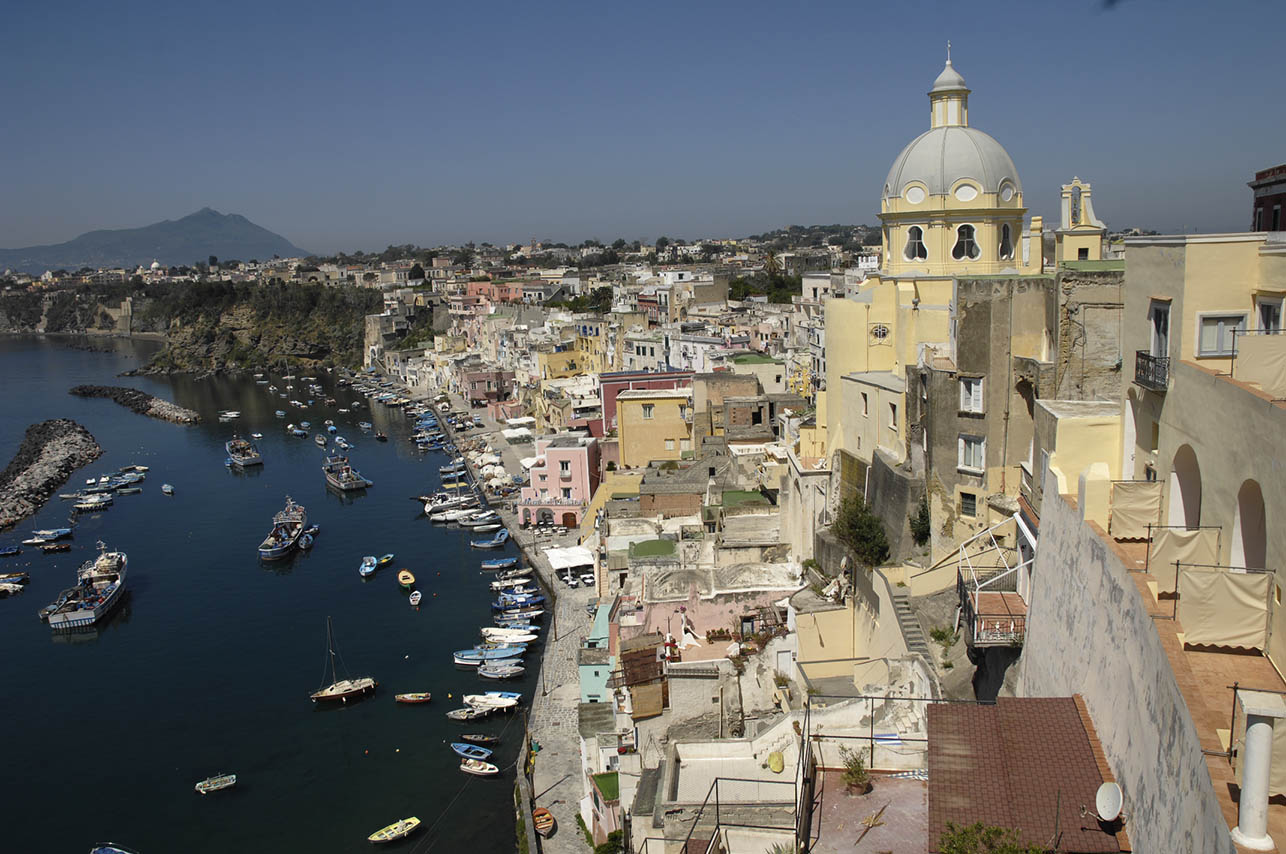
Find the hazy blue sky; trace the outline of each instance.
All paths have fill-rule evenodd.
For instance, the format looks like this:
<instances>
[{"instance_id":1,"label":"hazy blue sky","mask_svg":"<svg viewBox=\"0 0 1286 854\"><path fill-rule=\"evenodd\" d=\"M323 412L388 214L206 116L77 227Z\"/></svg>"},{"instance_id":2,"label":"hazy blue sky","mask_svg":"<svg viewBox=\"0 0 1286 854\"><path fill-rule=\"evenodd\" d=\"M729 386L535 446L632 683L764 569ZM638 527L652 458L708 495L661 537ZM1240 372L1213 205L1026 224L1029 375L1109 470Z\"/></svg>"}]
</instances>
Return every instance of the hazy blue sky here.
<instances>
[{"instance_id":1,"label":"hazy blue sky","mask_svg":"<svg viewBox=\"0 0 1286 854\"><path fill-rule=\"evenodd\" d=\"M474 240L491 242L744 235L792 223L875 222L883 176L902 146L928 127L927 91L942 65L946 39L972 91L970 122L1001 140L1017 163L1030 212L1055 216L1058 186L1076 174L1094 184L1097 214L1110 225L1196 231L1248 229L1252 172L1286 161L1286 114L1279 97L1286 2L1203 4L1158 0L993 3L835 2L625 3L375 2L68 3L55 1L7 6L0 66L6 129L0 142L0 247L62 241L91 228L136 226L209 207L242 214L313 251Z\"/></svg>"}]
</instances>

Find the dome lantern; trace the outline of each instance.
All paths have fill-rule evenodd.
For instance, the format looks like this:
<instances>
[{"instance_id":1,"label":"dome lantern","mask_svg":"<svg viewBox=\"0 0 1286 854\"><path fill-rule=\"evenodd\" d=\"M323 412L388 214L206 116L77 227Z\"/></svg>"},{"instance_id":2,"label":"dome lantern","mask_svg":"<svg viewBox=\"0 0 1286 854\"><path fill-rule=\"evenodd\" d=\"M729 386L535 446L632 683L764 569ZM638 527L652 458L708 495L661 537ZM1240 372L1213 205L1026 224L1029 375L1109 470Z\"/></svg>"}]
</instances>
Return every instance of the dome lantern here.
<instances>
[{"instance_id":1,"label":"dome lantern","mask_svg":"<svg viewBox=\"0 0 1286 854\"><path fill-rule=\"evenodd\" d=\"M954 69L950 56L950 42L948 42L946 63L944 69L935 80L929 95L931 103L931 128L950 126L968 127L968 97L970 93L961 74Z\"/></svg>"}]
</instances>

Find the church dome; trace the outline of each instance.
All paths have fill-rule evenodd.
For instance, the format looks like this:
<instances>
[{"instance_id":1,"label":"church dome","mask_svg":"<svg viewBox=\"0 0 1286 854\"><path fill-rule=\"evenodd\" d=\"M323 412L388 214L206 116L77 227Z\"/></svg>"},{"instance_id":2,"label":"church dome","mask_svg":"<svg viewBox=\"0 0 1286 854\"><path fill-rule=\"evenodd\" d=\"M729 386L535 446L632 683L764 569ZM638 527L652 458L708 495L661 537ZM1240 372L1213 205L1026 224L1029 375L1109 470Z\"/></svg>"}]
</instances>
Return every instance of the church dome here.
<instances>
[{"instance_id":1,"label":"church dome","mask_svg":"<svg viewBox=\"0 0 1286 854\"><path fill-rule=\"evenodd\" d=\"M926 131L906 146L894 161L885 183L885 195L889 198L900 197L909 183L921 182L929 195L947 195L961 179L972 179L983 193L1000 193L1006 183L1011 184L1014 192L1021 192L1021 184L1013 161L1000 143L984 132L968 126L940 126Z\"/></svg>"}]
</instances>

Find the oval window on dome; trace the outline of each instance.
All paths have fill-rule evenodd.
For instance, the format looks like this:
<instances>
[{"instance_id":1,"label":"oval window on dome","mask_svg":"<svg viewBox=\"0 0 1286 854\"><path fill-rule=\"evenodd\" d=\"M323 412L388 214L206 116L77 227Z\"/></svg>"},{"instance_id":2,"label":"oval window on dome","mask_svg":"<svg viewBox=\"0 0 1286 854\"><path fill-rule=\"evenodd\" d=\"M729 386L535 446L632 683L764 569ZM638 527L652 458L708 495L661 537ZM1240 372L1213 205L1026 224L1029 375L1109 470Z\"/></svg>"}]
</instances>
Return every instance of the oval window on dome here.
<instances>
[{"instance_id":1,"label":"oval window on dome","mask_svg":"<svg viewBox=\"0 0 1286 854\"><path fill-rule=\"evenodd\" d=\"M954 195L958 201L967 202L974 200L978 195L978 191L976 187L970 184L961 184L955 191Z\"/></svg>"},{"instance_id":2,"label":"oval window on dome","mask_svg":"<svg viewBox=\"0 0 1286 854\"><path fill-rule=\"evenodd\" d=\"M920 204L925 200L926 196L925 190L919 186L911 186L906 189L904 193L904 197L909 204Z\"/></svg>"},{"instance_id":3,"label":"oval window on dome","mask_svg":"<svg viewBox=\"0 0 1286 854\"><path fill-rule=\"evenodd\" d=\"M1000 197L1003 202L1010 202L1014 198L1015 190L1012 184L1006 183L1001 187L1000 193Z\"/></svg>"}]
</instances>

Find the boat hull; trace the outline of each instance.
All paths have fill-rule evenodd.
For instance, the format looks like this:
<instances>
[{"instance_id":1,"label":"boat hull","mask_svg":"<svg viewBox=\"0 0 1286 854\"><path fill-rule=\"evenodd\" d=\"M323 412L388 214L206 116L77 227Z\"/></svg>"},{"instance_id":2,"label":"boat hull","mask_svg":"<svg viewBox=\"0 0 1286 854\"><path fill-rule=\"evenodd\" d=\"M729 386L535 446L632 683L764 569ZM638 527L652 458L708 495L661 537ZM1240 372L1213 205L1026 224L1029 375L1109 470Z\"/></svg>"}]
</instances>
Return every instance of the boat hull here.
<instances>
[{"instance_id":1,"label":"boat hull","mask_svg":"<svg viewBox=\"0 0 1286 854\"><path fill-rule=\"evenodd\" d=\"M342 680L309 695L313 702L332 702L337 701L346 703L350 699L360 698L375 692L378 683L371 677L363 677L353 680Z\"/></svg>"}]
</instances>

